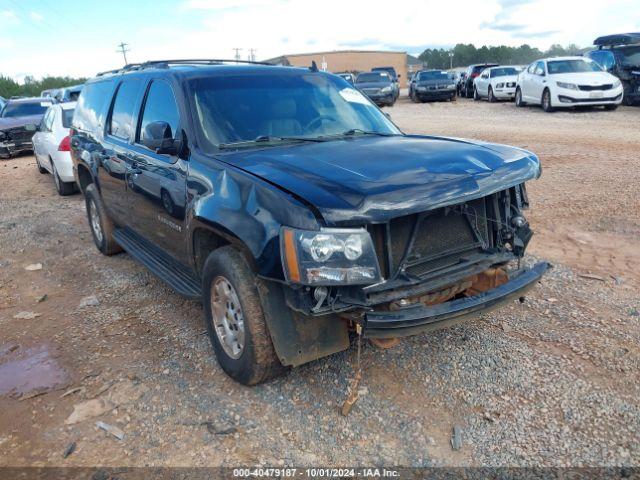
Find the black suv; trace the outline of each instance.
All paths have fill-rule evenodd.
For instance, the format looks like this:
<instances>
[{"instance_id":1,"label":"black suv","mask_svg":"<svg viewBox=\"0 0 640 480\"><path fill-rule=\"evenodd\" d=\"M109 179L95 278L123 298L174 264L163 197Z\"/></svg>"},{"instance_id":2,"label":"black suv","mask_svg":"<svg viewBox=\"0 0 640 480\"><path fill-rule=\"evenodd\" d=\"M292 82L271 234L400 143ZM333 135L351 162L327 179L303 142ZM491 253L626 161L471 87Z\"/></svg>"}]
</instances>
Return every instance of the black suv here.
<instances>
[{"instance_id":1,"label":"black suv","mask_svg":"<svg viewBox=\"0 0 640 480\"><path fill-rule=\"evenodd\" d=\"M640 33L631 33L627 34L609 35L597 38L594 42L598 49L587 52L585 55L600 64L605 70L619 78L623 85L624 91L624 103L627 105L632 105L640 103Z\"/></svg>"},{"instance_id":2,"label":"black suv","mask_svg":"<svg viewBox=\"0 0 640 480\"><path fill-rule=\"evenodd\" d=\"M312 69L256 65L231 65L216 61L165 62L134 65L90 79L81 93L73 121L71 148L77 182L85 195L89 224L97 248L108 256L123 249L182 294L203 301L206 324L216 356L225 372L241 383L256 384L286 369L349 348L351 330L375 341L419 333L452 324L519 297L539 280L549 265L543 262L527 267L519 264L532 233L522 211L529 206L524 183L541 175L537 156L519 148L428 136L405 135L365 96L338 76Z\"/></svg>"},{"instance_id":3,"label":"black suv","mask_svg":"<svg viewBox=\"0 0 640 480\"><path fill-rule=\"evenodd\" d=\"M499 64L493 63L486 63L484 64L477 64L468 66L463 78L462 82L460 86L460 96L467 98L471 98L474 93L474 80L487 68L499 66Z\"/></svg>"}]
</instances>

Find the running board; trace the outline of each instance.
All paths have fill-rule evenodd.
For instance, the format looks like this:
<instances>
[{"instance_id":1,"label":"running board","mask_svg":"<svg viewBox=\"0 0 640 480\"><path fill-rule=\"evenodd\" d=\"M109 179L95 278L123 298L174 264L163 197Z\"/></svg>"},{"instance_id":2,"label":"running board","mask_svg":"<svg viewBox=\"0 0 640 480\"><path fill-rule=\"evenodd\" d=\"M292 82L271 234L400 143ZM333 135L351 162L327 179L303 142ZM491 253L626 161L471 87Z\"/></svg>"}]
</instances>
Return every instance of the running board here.
<instances>
[{"instance_id":1,"label":"running board","mask_svg":"<svg viewBox=\"0 0 640 480\"><path fill-rule=\"evenodd\" d=\"M131 256L146 267L154 274L170 286L179 294L192 299L202 300L202 291L200 282L193 274L190 270L178 262L169 255L153 244L131 230L126 228L121 228L114 231L113 236L119 245Z\"/></svg>"}]
</instances>

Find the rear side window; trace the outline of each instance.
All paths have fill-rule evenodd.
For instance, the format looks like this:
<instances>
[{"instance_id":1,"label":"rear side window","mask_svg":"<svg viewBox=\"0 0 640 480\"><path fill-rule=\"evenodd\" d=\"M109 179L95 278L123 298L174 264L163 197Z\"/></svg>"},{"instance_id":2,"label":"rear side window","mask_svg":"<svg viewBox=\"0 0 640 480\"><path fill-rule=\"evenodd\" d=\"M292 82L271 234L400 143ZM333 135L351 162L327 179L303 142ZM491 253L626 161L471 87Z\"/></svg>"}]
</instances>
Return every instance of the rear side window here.
<instances>
[{"instance_id":1,"label":"rear side window","mask_svg":"<svg viewBox=\"0 0 640 480\"><path fill-rule=\"evenodd\" d=\"M145 102L140 129L137 138L140 141L144 139L144 134L146 126L150 123L158 121L162 121L166 122L170 125L173 136L175 139L179 123L179 119L178 108L172 88L167 82L159 80L151 82Z\"/></svg>"},{"instance_id":2,"label":"rear side window","mask_svg":"<svg viewBox=\"0 0 640 480\"><path fill-rule=\"evenodd\" d=\"M135 107L137 102L138 94L141 82L137 79L130 79L122 82L116 94L115 100L113 105L110 123L108 132L112 135L119 138L127 140L132 137L133 129L133 116Z\"/></svg>"},{"instance_id":3,"label":"rear side window","mask_svg":"<svg viewBox=\"0 0 640 480\"><path fill-rule=\"evenodd\" d=\"M73 126L77 129L83 131L94 131L101 130L104 124L105 112L105 107L110 99L112 88L112 82L108 81L90 83L85 86L80 94L73 119Z\"/></svg>"},{"instance_id":4,"label":"rear side window","mask_svg":"<svg viewBox=\"0 0 640 480\"><path fill-rule=\"evenodd\" d=\"M64 128L70 128L71 126L74 113L74 109L63 109L62 112L62 124Z\"/></svg>"}]
</instances>

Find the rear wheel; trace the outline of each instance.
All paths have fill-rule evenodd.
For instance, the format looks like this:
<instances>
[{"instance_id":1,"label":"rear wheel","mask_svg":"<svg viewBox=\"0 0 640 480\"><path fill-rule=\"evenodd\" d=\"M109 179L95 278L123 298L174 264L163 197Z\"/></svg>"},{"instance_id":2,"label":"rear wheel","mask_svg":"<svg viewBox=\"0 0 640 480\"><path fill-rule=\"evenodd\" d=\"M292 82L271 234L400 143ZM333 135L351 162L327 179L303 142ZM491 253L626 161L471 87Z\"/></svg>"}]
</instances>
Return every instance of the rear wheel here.
<instances>
[{"instance_id":1,"label":"rear wheel","mask_svg":"<svg viewBox=\"0 0 640 480\"><path fill-rule=\"evenodd\" d=\"M549 113L554 111L554 109L551 102L551 95L549 90L546 88L543 92L541 101L542 107L545 112Z\"/></svg>"},{"instance_id":2,"label":"rear wheel","mask_svg":"<svg viewBox=\"0 0 640 480\"><path fill-rule=\"evenodd\" d=\"M203 295L206 325L213 348L220 366L231 378L245 385L253 385L264 382L281 374L285 371L276 354L267 326L264 313L258 291L258 285L262 280L258 279L238 250L231 246L226 246L213 251L206 260L203 272Z\"/></svg>"},{"instance_id":3,"label":"rear wheel","mask_svg":"<svg viewBox=\"0 0 640 480\"><path fill-rule=\"evenodd\" d=\"M115 226L113 222L105 211L99 192L93 183L87 186L85 190L85 198L87 214L90 228L96 247L105 255L111 255L121 252L122 248L118 244L113 237Z\"/></svg>"},{"instance_id":4,"label":"rear wheel","mask_svg":"<svg viewBox=\"0 0 640 480\"><path fill-rule=\"evenodd\" d=\"M75 182L65 182L61 180L58 173L54 162L50 159L56 190L60 196L67 196L72 194L76 192L76 187Z\"/></svg>"}]
</instances>

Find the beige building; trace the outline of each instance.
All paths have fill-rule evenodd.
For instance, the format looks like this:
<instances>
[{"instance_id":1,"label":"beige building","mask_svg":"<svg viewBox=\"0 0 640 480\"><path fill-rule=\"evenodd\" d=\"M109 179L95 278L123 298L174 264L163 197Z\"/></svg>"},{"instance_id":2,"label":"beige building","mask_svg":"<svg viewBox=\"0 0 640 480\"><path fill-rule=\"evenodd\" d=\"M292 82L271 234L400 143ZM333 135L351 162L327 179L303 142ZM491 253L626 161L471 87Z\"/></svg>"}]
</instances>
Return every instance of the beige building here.
<instances>
[{"instance_id":1,"label":"beige building","mask_svg":"<svg viewBox=\"0 0 640 480\"><path fill-rule=\"evenodd\" d=\"M383 67L392 66L400 76L399 81L401 87L405 87L408 69L407 52L354 50L344 50L342 51L331 51L301 54L285 55L265 61L269 63L302 67L309 67L314 60L318 68L336 73L341 72L356 72L369 71L375 67Z\"/></svg>"}]
</instances>

